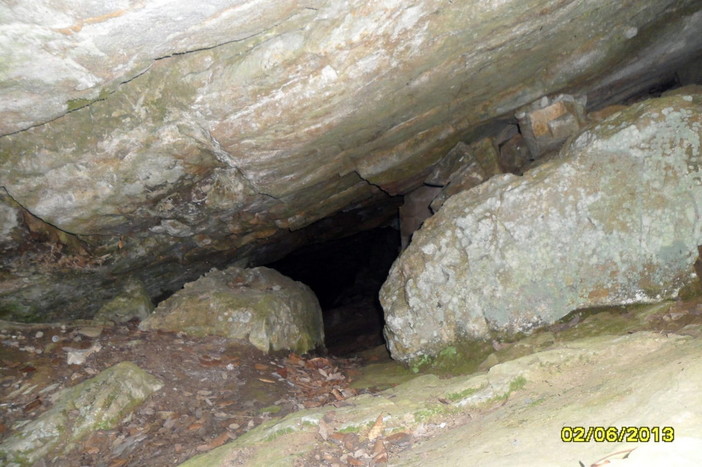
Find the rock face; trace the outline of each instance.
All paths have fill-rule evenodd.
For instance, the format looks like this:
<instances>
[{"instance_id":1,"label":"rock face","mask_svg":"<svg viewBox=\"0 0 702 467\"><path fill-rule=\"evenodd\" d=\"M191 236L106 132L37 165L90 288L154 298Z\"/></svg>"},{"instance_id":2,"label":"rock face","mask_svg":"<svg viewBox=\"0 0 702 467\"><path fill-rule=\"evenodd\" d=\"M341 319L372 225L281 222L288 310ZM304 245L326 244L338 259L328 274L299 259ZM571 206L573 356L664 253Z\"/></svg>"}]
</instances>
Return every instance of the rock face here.
<instances>
[{"instance_id":1,"label":"rock face","mask_svg":"<svg viewBox=\"0 0 702 467\"><path fill-rule=\"evenodd\" d=\"M223 271L212 271L196 281L185 285L184 289L160 304L151 316L141 323L140 329L156 329L175 332L182 331L192 335L216 335L236 339L246 340L262 351L292 350L301 353L323 345L324 337L321 309L314 293L304 284L294 281L272 269L261 267L250 269L231 267Z\"/></svg>"},{"instance_id":2,"label":"rock face","mask_svg":"<svg viewBox=\"0 0 702 467\"><path fill-rule=\"evenodd\" d=\"M114 428L152 393L160 389L163 385L159 379L147 373L131 362L122 362L75 386L65 389L58 395L53 407L36 419L25 425L15 434L6 439L0 446L0 460L4 461L3 465L31 465L48 455L59 456L75 447L77 441L97 430L108 430Z\"/></svg>"},{"instance_id":3,"label":"rock face","mask_svg":"<svg viewBox=\"0 0 702 467\"><path fill-rule=\"evenodd\" d=\"M695 277L693 267L702 239L702 190L700 140L702 136L702 105L690 95L652 99L619 112L581 134L560 152L559 157L520 176L500 175L473 189L453 196L414 236L414 241L395 263L381 291L381 302L386 314L386 337L394 359L411 360L424 355L435 355L444 348L462 340L488 337L492 331L515 333L553 322L577 308L659 300L673 296Z\"/></svg>"},{"instance_id":4,"label":"rock face","mask_svg":"<svg viewBox=\"0 0 702 467\"><path fill-rule=\"evenodd\" d=\"M149 316L154 307L142 283L134 279L130 279L126 284L123 293L114 298L101 307L94 317L95 321L112 321L118 323L124 323L136 318L142 321Z\"/></svg>"},{"instance_id":5,"label":"rock face","mask_svg":"<svg viewBox=\"0 0 702 467\"><path fill-rule=\"evenodd\" d=\"M514 110L539 98L564 91L585 95L593 106L639 93L664 80L702 49L699 3L695 0L648 0L639 2L526 0L457 1L429 0L410 5L403 1L327 0L311 4L296 1L212 1L203 7L187 0L127 2L116 4L82 0L74 2L5 2L0 8L0 183L0 248L4 250L0 317L37 320L59 308L64 315L89 317L118 292L129 275L139 275L152 298L175 290L213 267L235 262L259 264L276 259L307 239L339 226L317 222L338 213L359 213L341 218L343 232L386 221L389 211L380 206L391 196L416 189L438 160L460 141L474 142L484 126L511 118Z\"/></svg>"}]
</instances>

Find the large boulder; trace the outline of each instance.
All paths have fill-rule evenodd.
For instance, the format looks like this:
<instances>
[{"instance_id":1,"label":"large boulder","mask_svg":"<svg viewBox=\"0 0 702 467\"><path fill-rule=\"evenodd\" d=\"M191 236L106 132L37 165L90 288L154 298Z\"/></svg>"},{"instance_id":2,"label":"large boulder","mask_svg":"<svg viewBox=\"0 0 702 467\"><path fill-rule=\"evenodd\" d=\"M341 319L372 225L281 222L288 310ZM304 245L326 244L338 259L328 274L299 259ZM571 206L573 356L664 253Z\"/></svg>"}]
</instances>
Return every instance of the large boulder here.
<instances>
[{"instance_id":1,"label":"large boulder","mask_svg":"<svg viewBox=\"0 0 702 467\"><path fill-rule=\"evenodd\" d=\"M216 335L234 339L244 339L262 351L291 350L302 353L322 345L324 339L322 315L318 300L309 287L293 280L270 268L261 267L246 269L234 266L222 271L214 270L196 281L186 284L184 288L159 305L151 316L140 324L142 330L155 329L170 331L183 331L194 336Z\"/></svg>"},{"instance_id":2,"label":"large boulder","mask_svg":"<svg viewBox=\"0 0 702 467\"><path fill-rule=\"evenodd\" d=\"M518 333L558 320L572 310L587 307L654 301L672 297L695 277L693 265L698 255L697 245L702 243L702 191L700 141L702 134L702 106L696 96L684 95L644 101L618 113L585 131L563 149L558 157L519 177L510 174L497 176L476 188L454 195L415 235L411 245L394 264L379 296L386 314L386 337L393 357L404 361L436 353L460 340L484 338L496 332Z\"/></svg>"},{"instance_id":3,"label":"large boulder","mask_svg":"<svg viewBox=\"0 0 702 467\"><path fill-rule=\"evenodd\" d=\"M125 285L123 292L103 305L93 319L97 321L113 321L119 323L124 323L136 318L142 321L150 315L154 307L142 282L135 279L130 279Z\"/></svg>"}]
</instances>

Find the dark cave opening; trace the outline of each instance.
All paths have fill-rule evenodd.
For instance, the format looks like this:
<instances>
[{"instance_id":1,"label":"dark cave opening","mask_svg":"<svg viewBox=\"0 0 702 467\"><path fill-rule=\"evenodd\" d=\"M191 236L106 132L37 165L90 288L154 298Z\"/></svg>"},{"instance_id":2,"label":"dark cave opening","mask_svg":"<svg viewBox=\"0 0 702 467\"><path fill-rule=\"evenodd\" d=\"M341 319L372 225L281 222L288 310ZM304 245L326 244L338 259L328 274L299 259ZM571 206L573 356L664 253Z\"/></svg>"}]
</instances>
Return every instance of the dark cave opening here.
<instances>
[{"instance_id":1,"label":"dark cave opening","mask_svg":"<svg viewBox=\"0 0 702 467\"><path fill-rule=\"evenodd\" d=\"M308 245L291 253L284 258L268 265L285 275L309 286L317 295L323 313L326 349L333 355L348 356L384 344L382 332L384 324L383 312L378 299L378 293L393 262L399 254L400 236L398 230L390 227L382 227L362 232L347 237L326 242Z\"/></svg>"}]
</instances>

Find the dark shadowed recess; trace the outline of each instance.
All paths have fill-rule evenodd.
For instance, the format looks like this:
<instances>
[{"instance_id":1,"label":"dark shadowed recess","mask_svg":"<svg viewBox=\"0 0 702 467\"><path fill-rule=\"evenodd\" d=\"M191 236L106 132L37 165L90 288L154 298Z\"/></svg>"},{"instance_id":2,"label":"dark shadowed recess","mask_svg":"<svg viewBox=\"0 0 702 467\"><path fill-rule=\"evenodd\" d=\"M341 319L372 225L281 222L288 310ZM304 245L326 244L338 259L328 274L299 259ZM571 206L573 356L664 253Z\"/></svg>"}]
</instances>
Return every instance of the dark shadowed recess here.
<instances>
[{"instance_id":1,"label":"dark shadowed recess","mask_svg":"<svg viewBox=\"0 0 702 467\"><path fill-rule=\"evenodd\" d=\"M382 330L384 323L382 310L378 298L378 293L387 276L389 269L399 252L400 240L398 231L390 227L383 227L358 233L341 239L308 245L267 266L309 286L317 296L323 311L326 347L332 355L351 355L372 347L383 344Z\"/></svg>"}]
</instances>

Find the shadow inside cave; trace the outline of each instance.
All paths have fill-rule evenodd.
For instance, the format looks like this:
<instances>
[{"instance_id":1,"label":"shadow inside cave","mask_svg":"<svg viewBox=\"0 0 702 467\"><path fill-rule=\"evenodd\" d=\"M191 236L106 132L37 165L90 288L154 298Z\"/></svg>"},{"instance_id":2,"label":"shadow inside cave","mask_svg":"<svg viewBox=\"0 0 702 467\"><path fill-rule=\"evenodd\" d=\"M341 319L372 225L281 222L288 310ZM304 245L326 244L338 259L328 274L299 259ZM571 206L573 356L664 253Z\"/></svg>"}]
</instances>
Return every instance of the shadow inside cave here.
<instances>
[{"instance_id":1,"label":"shadow inside cave","mask_svg":"<svg viewBox=\"0 0 702 467\"><path fill-rule=\"evenodd\" d=\"M381 227L332 241L308 245L291 253L281 260L266 265L293 279L308 285L317 295L323 313L326 348L331 355L350 356L384 344L383 331L384 321L382 308L378 299L378 293L388 274L389 269L399 253L400 241L399 231L390 227Z\"/></svg>"}]
</instances>

